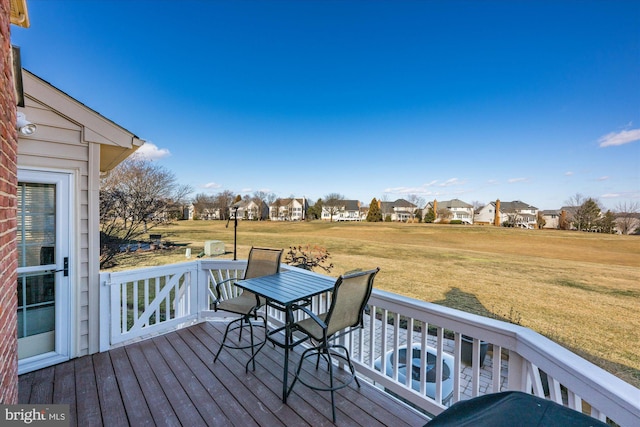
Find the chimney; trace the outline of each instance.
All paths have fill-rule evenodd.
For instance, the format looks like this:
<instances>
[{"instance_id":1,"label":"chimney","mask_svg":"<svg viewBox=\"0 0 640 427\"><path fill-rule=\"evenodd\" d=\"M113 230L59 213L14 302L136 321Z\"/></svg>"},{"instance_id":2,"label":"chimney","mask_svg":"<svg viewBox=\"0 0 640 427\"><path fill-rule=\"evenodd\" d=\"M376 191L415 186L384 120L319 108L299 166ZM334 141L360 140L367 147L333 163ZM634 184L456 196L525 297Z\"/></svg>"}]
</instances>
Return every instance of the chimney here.
<instances>
[{"instance_id":1,"label":"chimney","mask_svg":"<svg viewBox=\"0 0 640 427\"><path fill-rule=\"evenodd\" d=\"M497 198L496 202L494 220L494 226L500 226L500 200L498 199Z\"/></svg>"},{"instance_id":2,"label":"chimney","mask_svg":"<svg viewBox=\"0 0 640 427\"><path fill-rule=\"evenodd\" d=\"M433 204L434 218L434 222L436 222L438 214L437 213L438 209L437 208L437 201L435 198Z\"/></svg>"}]
</instances>

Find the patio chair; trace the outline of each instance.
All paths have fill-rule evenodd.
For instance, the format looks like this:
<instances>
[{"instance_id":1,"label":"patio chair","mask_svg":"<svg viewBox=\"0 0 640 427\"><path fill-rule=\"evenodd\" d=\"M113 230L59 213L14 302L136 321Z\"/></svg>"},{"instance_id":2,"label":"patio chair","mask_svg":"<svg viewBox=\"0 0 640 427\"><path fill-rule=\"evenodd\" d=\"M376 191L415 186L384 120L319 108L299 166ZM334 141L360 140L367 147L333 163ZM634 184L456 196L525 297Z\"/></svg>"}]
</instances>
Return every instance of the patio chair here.
<instances>
[{"instance_id":1,"label":"patio chair","mask_svg":"<svg viewBox=\"0 0 640 427\"><path fill-rule=\"evenodd\" d=\"M304 306L295 306L295 310L300 310L310 316L293 324L293 330L306 334L314 345L303 352L293 381L287 392L288 397L297 381L314 390L331 392L332 413L333 421L336 421L335 404L335 391L345 387L355 380L356 384L360 387L348 349L334 340L363 327L363 317L364 309L371 294L374 278L380 268L372 270L343 275L338 278L333 289L330 307L326 313L317 315ZM318 368L321 356L328 362L329 384L308 380L300 375L304 360L316 356L316 371ZM334 358L339 359L347 364L350 372L347 378L334 381Z\"/></svg>"},{"instance_id":2,"label":"patio chair","mask_svg":"<svg viewBox=\"0 0 640 427\"><path fill-rule=\"evenodd\" d=\"M266 338L267 323L266 316L258 315L258 309L265 304L264 299L248 291L243 291L240 295L228 297L229 283L237 280L235 277L217 283L215 290L214 311L219 310L239 314L240 317L230 322L226 328L222 343L215 356L214 363L216 362L223 348L238 349L245 349L250 348L253 357L255 348L265 342ZM260 248L252 247L250 251L246 268L243 279L247 279L279 273L283 249ZM262 319L262 325L255 326L265 329L265 338L258 342L254 341L253 325L251 317L255 320ZM239 337L238 344L226 341L229 333L239 328ZM242 332L245 326L249 326L250 344L242 344ZM252 356L253 363L253 370L255 370L255 360Z\"/></svg>"}]
</instances>

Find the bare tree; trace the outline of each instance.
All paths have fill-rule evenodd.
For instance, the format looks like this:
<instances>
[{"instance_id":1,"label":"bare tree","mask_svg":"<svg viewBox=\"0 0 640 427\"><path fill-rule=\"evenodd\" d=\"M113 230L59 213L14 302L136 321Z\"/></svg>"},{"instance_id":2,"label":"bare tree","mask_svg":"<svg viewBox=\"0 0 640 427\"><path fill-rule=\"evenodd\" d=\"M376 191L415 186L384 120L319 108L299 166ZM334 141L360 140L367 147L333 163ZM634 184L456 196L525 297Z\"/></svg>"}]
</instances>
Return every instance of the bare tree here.
<instances>
[{"instance_id":1,"label":"bare tree","mask_svg":"<svg viewBox=\"0 0 640 427\"><path fill-rule=\"evenodd\" d=\"M485 204L479 201L472 201L472 205L474 210L474 212L479 212L485 205Z\"/></svg>"},{"instance_id":2,"label":"bare tree","mask_svg":"<svg viewBox=\"0 0 640 427\"><path fill-rule=\"evenodd\" d=\"M268 210L270 205L276 200L277 196L273 193L269 193L262 191L255 191L252 199L259 207L258 215L259 219L263 219L264 216L268 216ZM266 215L263 209L267 209Z\"/></svg>"},{"instance_id":3,"label":"bare tree","mask_svg":"<svg viewBox=\"0 0 640 427\"><path fill-rule=\"evenodd\" d=\"M331 222L333 220L333 216L339 212L339 211L344 205L345 196L338 193L330 193L324 197L323 205L329 213Z\"/></svg>"},{"instance_id":4,"label":"bare tree","mask_svg":"<svg viewBox=\"0 0 640 427\"><path fill-rule=\"evenodd\" d=\"M579 207L585 202L586 198L581 193L577 193L565 201L566 208L565 213L566 211L566 217L567 225L573 224L575 216L577 212Z\"/></svg>"},{"instance_id":5,"label":"bare tree","mask_svg":"<svg viewBox=\"0 0 640 427\"><path fill-rule=\"evenodd\" d=\"M133 157L126 160L101 178L100 199L101 261L101 267L112 262L115 255L119 250L121 242L126 242L137 239L155 225L173 220L181 217L181 211L187 195L191 192L190 187L179 184L174 174L165 168L146 159L139 157Z\"/></svg>"},{"instance_id":6,"label":"bare tree","mask_svg":"<svg viewBox=\"0 0 640 427\"><path fill-rule=\"evenodd\" d=\"M437 211L437 218L440 218L440 222L444 223L448 223L453 216L453 213L447 208L439 208Z\"/></svg>"},{"instance_id":7,"label":"bare tree","mask_svg":"<svg viewBox=\"0 0 640 427\"><path fill-rule=\"evenodd\" d=\"M204 193L197 193L192 202L194 209L195 217L201 219L209 215L214 208L214 198L212 195Z\"/></svg>"},{"instance_id":8,"label":"bare tree","mask_svg":"<svg viewBox=\"0 0 640 427\"><path fill-rule=\"evenodd\" d=\"M538 229L543 229L546 224L546 220L544 217L544 216L541 211L538 211L536 219L536 221Z\"/></svg>"},{"instance_id":9,"label":"bare tree","mask_svg":"<svg viewBox=\"0 0 640 427\"><path fill-rule=\"evenodd\" d=\"M406 200L415 205L416 205L416 209L412 212L412 219L414 219L418 215L421 221L421 211L424 206L426 205L425 199L415 194L409 194L406 199Z\"/></svg>"},{"instance_id":10,"label":"bare tree","mask_svg":"<svg viewBox=\"0 0 640 427\"><path fill-rule=\"evenodd\" d=\"M640 228L640 203L636 202L622 202L617 205L615 209L616 213L616 229L622 234L631 234L637 232Z\"/></svg>"},{"instance_id":11,"label":"bare tree","mask_svg":"<svg viewBox=\"0 0 640 427\"><path fill-rule=\"evenodd\" d=\"M227 220L229 217L229 207L234 203L235 197L233 193L229 190L225 190L217 194L214 198L214 209L216 209L220 212L219 218L222 220Z\"/></svg>"}]
</instances>

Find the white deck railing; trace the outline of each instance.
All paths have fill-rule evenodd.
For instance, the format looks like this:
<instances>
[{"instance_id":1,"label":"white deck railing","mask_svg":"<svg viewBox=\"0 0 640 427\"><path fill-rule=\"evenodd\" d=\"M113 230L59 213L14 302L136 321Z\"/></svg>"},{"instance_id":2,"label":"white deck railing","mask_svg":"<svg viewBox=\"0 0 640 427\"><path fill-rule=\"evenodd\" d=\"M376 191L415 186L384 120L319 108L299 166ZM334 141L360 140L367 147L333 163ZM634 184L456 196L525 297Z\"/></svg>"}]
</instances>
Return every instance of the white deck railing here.
<instances>
[{"instance_id":1,"label":"white deck railing","mask_svg":"<svg viewBox=\"0 0 640 427\"><path fill-rule=\"evenodd\" d=\"M370 301L364 329L345 338L358 372L402 399L435 416L452 403L478 395L507 390L519 390L549 399L604 421L610 420L622 426L640 426L640 390L634 387L530 329L488 318L374 289ZM215 260L201 260L179 264L100 274L101 290L101 351L152 335L159 334L213 317L223 317L227 314L212 311L212 287L224 279L241 277L247 261ZM436 368L434 392L430 398L425 392L426 369L418 370L419 390L413 390L411 375L402 382L398 381L398 347L414 345L434 349L436 356L436 367L442 367L442 358L453 356L453 372L448 373L449 381L453 380L453 391L450 397L443 390L443 381L448 374ZM463 336L473 337L471 366L462 362ZM316 310L326 309L331 295L322 295L315 298L312 307ZM282 324L283 318L279 311L269 311L270 323ZM391 351L394 367L388 377L384 356ZM488 348L484 366L481 366L481 347ZM239 292L232 285L227 292ZM382 367L376 368L378 358ZM421 366L425 366L424 353ZM282 269L292 268L283 264Z\"/></svg>"}]
</instances>

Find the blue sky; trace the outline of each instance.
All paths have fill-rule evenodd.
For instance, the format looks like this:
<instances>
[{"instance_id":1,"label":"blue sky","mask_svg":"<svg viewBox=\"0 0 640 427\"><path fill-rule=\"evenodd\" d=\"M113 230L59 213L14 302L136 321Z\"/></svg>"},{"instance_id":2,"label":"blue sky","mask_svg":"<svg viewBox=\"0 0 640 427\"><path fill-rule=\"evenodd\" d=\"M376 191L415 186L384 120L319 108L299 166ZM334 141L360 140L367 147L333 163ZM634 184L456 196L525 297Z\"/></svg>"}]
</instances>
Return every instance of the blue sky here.
<instances>
[{"instance_id":1,"label":"blue sky","mask_svg":"<svg viewBox=\"0 0 640 427\"><path fill-rule=\"evenodd\" d=\"M146 153L175 174L181 183L193 186L194 193L228 190L242 195L262 191L315 199L334 192L368 204L373 197L389 201L415 194L425 200L458 198L470 203L521 200L543 209L557 209L576 194L599 199L604 207L614 209L622 203L640 203L640 1L385 1L29 0L30 29L12 28L12 43L21 47L22 66L147 141Z\"/></svg>"}]
</instances>

